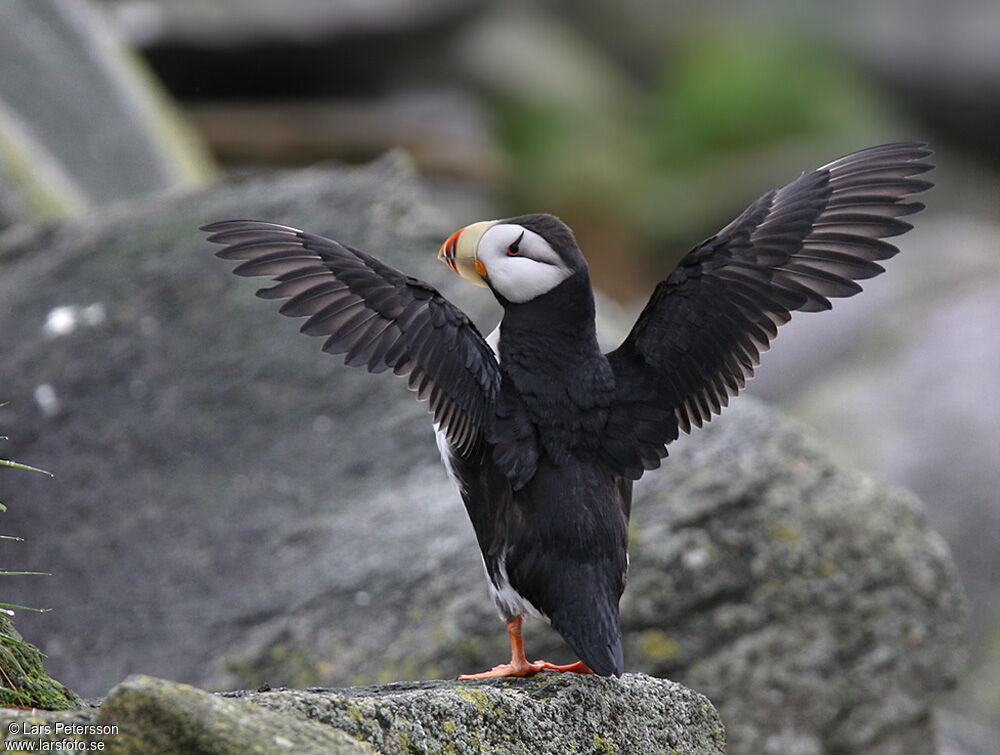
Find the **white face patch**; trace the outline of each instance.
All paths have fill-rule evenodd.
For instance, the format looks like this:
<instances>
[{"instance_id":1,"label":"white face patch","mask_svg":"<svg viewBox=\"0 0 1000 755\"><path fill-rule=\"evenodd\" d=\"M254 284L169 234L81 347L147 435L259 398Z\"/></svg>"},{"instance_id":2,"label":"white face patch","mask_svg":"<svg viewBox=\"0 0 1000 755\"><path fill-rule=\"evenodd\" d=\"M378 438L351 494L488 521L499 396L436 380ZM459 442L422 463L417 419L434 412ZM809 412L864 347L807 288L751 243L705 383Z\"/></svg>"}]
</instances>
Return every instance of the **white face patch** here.
<instances>
[{"instance_id":1,"label":"white face patch","mask_svg":"<svg viewBox=\"0 0 1000 755\"><path fill-rule=\"evenodd\" d=\"M488 229L479 241L477 257L486 269L488 281L496 291L506 299L515 303L523 303L550 291L570 276L572 272L560 257L541 236L519 225L511 224L499 224Z\"/></svg>"}]
</instances>

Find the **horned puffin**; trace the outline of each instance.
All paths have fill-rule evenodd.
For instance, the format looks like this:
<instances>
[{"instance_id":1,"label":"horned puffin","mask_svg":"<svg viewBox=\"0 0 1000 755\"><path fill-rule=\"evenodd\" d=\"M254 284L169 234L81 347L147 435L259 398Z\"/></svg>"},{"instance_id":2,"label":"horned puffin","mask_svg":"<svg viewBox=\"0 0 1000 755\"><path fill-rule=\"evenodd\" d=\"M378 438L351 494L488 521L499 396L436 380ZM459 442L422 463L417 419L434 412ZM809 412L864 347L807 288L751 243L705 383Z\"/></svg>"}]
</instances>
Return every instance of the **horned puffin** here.
<instances>
[{"instance_id":1,"label":"horned puffin","mask_svg":"<svg viewBox=\"0 0 1000 755\"><path fill-rule=\"evenodd\" d=\"M307 318L301 331L324 339L323 350L376 374L390 369L428 404L443 461L461 496L478 541L492 597L510 635L511 661L467 678L526 676L545 669L620 676L624 667L619 611L628 565L628 527L633 482L661 463L671 442L719 414L753 374L761 355L793 312L829 310L831 298L852 296L862 290L857 281L883 273L881 262L899 251L885 240L913 227L900 218L921 211L923 204L903 199L929 188L930 150L920 142L881 145L849 154L764 194L719 232L696 245L657 287L626 338L613 352L602 353L595 334L595 307L587 263L569 227L551 214L532 214L475 223L453 233L442 245L438 257L464 280L488 288L504 310L496 339L485 339L470 319L431 286L341 242L282 225L252 220L228 220L204 226L222 259L240 261L236 275L272 277L274 284L257 292L263 299L284 299L281 314ZM525 658L521 630L524 615L550 622L581 660L565 667Z\"/></svg>"}]
</instances>

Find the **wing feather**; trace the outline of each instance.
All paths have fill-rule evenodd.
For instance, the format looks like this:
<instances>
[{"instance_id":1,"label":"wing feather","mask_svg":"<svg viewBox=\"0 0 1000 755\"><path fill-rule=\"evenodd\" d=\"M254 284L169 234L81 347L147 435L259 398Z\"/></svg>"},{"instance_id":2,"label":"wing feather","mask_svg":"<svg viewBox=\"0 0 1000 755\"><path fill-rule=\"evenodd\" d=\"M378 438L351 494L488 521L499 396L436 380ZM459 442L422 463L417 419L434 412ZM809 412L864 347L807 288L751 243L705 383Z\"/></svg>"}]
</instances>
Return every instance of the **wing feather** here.
<instances>
[{"instance_id":1,"label":"wing feather","mask_svg":"<svg viewBox=\"0 0 1000 755\"><path fill-rule=\"evenodd\" d=\"M384 264L369 255L335 241L290 227L261 221L233 220L205 225L209 241L224 246L216 253L220 258L240 262L232 271L241 276L270 276L275 284L257 292L262 299L285 300L278 311L287 316L307 318L301 329L307 335L324 337L323 352L344 355L344 363L378 373L391 369L394 374L406 378L408 387L416 392L419 400L429 400L429 410L458 453L470 453L483 437L500 385L500 373L494 354L472 322L433 288Z\"/></svg>"},{"instance_id":2,"label":"wing feather","mask_svg":"<svg viewBox=\"0 0 1000 755\"><path fill-rule=\"evenodd\" d=\"M898 248L884 240L904 233L913 227L901 218L921 211L923 203L903 200L932 186L920 176L934 167L924 160L932 154L925 144L910 142L879 146L847 155L762 196L716 235L696 246L657 288L621 347L607 355L616 376L616 394L605 430L603 460L618 473L636 480L644 470L657 467L671 441L710 420L743 388L779 329L795 311L819 311L831 308L830 299L853 296L862 289L857 282L885 272L878 262L896 255Z\"/></svg>"}]
</instances>

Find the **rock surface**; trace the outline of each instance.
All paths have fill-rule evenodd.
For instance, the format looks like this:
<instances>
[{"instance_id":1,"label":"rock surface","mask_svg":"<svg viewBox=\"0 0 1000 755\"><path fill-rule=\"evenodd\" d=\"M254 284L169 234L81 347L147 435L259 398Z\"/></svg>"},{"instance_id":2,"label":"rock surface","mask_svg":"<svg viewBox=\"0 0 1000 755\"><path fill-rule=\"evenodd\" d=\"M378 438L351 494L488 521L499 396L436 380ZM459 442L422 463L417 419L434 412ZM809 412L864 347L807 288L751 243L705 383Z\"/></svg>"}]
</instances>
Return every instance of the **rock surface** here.
<instances>
[{"instance_id":1,"label":"rock surface","mask_svg":"<svg viewBox=\"0 0 1000 755\"><path fill-rule=\"evenodd\" d=\"M688 755L720 755L726 750L722 725L715 710L706 698L670 681L632 674L616 679L545 673L529 679L467 683L436 681L350 689L273 690L212 695L192 687L145 676L132 676L114 688L99 708L77 713L58 712L47 714L0 711L5 741L27 740L56 742L70 738L57 732L56 725L81 727L72 737L82 743L102 742L108 752L124 755L183 753L190 755L305 753L407 755L471 755L483 752L540 755L574 753L684 753Z\"/></svg>"},{"instance_id":2,"label":"rock surface","mask_svg":"<svg viewBox=\"0 0 1000 755\"><path fill-rule=\"evenodd\" d=\"M458 755L487 752L546 754L583 753L723 753L726 741L718 714L706 698L675 683L634 674L615 679L549 673L524 680L496 680L471 683L447 682L398 683L384 687L337 690L283 691L245 694L243 698L275 710L299 713L343 729L385 753L454 753Z\"/></svg>"},{"instance_id":3,"label":"rock surface","mask_svg":"<svg viewBox=\"0 0 1000 755\"><path fill-rule=\"evenodd\" d=\"M438 462L426 412L390 375L380 379L337 365L217 261L194 228L205 221L247 215L306 227L360 246L431 282L490 329L496 311L433 259L440 238L470 218L441 223L419 207L415 183L397 158L360 170L325 169L252 177L218 189L132 205L61 227L0 237L5 276L0 277L0 332L10 333L3 427L17 427L11 455L54 470L55 480L3 480L17 531L33 545L27 560L58 574L30 596L59 611L22 621L50 657L50 670L87 695L103 691L127 673L140 670L216 688L358 684L446 676L490 666L507 656L506 636L488 600L472 530ZM635 496L631 584L623 603L627 668L668 674L718 700L732 752L932 753L931 708L936 695L954 680L962 660L963 597L947 550L910 495L835 465L806 431L751 399L741 397L717 422L676 444L662 471L648 476ZM528 653L568 661L559 637L533 623L526 630ZM55 501L38 517L22 501Z\"/></svg>"},{"instance_id":4,"label":"rock surface","mask_svg":"<svg viewBox=\"0 0 1000 755\"><path fill-rule=\"evenodd\" d=\"M205 179L211 173L211 160L139 62L122 46L99 12L81 0L8 0L3 7L3 22L0 26L0 227L18 221L72 214L93 205L169 188L191 185Z\"/></svg>"}]
</instances>

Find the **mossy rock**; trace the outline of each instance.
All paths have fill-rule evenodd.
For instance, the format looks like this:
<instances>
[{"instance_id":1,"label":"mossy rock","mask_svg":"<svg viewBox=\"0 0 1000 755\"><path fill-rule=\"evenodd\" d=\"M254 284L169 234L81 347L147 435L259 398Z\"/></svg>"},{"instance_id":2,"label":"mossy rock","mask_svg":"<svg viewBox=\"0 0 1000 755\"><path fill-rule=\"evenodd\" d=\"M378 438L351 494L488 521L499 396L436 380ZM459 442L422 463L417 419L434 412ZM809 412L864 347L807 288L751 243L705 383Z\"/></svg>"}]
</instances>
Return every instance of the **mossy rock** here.
<instances>
[{"instance_id":1,"label":"mossy rock","mask_svg":"<svg viewBox=\"0 0 1000 755\"><path fill-rule=\"evenodd\" d=\"M40 708L47 710L62 710L79 708L82 704L78 695L45 673L41 651L25 641L7 617L0 615L0 705L7 707Z\"/></svg>"},{"instance_id":2,"label":"mossy rock","mask_svg":"<svg viewBox=\"0 0 1000 755\"><path fill-rule=\"evenodd\" d=\"M135 755L144 753L198 755L266 755L291 752L302 753L320 752L332 755L374 755L371 747L338 729L313 722L303 717L283 715L243 701L223 698L190 686L145 676L132 676L112 689L102 706L95 725L110 731L105 737L105 742L112 752Z\"/></svg>"}]
</instances>

